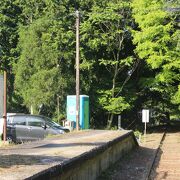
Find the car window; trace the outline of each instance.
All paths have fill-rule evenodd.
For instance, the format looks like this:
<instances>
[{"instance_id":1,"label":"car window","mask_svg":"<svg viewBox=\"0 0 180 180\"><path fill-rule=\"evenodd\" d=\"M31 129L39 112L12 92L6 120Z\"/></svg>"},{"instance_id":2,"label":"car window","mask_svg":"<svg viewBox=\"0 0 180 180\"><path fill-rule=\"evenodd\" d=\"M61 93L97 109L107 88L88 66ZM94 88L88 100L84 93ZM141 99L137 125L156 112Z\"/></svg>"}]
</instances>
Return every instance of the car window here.
<instances>
[{"instance_id":1,"label":"car window","mask_svg":"<svg viewBox=\"0 0 180 180\"><path fill-rule=\"evenodd\" d=\"M51 122L49 121L45 121L47 126L56 128L60 126L61 125L59 125L52 121Z\"/></svg>"},{"instance_id":2,"label":"car window","mask_svg":"<svg viewBox=\"0 0 180 180\"><path fill-rule=\"evenodd\" d=\"M44 125L44 121L41 119L37 117L27 117L28 125L31 126L42 127Z\"/></svg>"},{"instance_id":3,"label":"car window","mask_svg":"<svg viewBox=\"0 0 180 180\"><path fill-rule=\"evenodd\" d=\"M7 124L12 124L13 123L13 119L15 118L12 117L7 117Z\"/></svg>"},{"instance_id":4,"label":"car window","mask_svg":"<svg viewBox=\"0 0 180 180\"><path fill-rule=\"evenodd\" d=\"M55 128L59 127L63 127L57 123L53 121L49 118L44 116L43 118L45 121L47 126L48 125L50 127L55 127Z\"/></svg>"},{"instance_id":5,"label":"car window","mask_svg":"<svg viewBox=\"0 0 180 180\"><path fill-rule=\"evenodd\" d=\"M19 125L26 125L26 117L24 116L15 116L12 122L14 123L12 124Z\"/></svg>"}]
</instances>

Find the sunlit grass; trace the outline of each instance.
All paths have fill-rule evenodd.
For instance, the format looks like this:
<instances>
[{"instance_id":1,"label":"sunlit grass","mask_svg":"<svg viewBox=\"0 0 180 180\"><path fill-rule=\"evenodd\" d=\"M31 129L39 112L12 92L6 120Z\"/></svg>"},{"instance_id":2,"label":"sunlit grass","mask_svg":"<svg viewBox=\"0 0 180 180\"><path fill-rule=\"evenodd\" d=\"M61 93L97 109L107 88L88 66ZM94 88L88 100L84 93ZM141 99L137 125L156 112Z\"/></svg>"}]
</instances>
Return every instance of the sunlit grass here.
<instances>
[{"instance_id":1,"label":"sunlit grass","mask_svg":"<svg viewBox=\"0 0 180 180\"><path fill-rule=\"evenodd\" d=\"M10 143L9 141L0 141L0 148L9 147L14 145L14 143Z\"/></svg>"}]
</instances>

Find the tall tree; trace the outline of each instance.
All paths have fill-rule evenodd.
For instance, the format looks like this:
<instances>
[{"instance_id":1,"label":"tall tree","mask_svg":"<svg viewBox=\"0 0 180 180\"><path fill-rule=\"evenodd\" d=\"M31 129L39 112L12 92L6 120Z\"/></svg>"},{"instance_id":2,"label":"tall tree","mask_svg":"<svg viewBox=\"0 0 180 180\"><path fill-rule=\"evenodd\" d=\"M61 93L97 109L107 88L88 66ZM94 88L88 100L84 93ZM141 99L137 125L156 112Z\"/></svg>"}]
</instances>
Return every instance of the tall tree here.
<instances>
[{"instance_id":1,"label":"tall tree","mask_svg":"<svg viewBox=\"0 0 180 180\"><path fill-rule=\"evenodd\" d=\"M131 46L128 50L128 43L132 44L131 43L131 12L129 2L123 1L117 0L119 1L110 1L96 2L93 6L92 11L88 15L88 19L83 23L81 27L82 37L82 41L86 44L84 48L85 54L84 60L82 64L82 68L86 66L91 69L95 66L95 70L100 69L100 71L96 72L98 77L96 80L100 86L98 90L99 94L99 102L104 109L109 112L107 126L111 127L114 115L115 114L119 114L125 109L129 108L129 105L124 96L122 90L136 68L138 63L133 58L133 52ZM99 68L96 66L102 66Z\"/></svg>"},{"instance_id":2,"label":"tall tree","mask_svg":"<svg viewBox=\"0 0 180 180\"><path fill-rule=\"evenodd\" d=\"M136 52L140 58L145 60L150 67L156 72L154 81L151 84L150 91L160 93L162 98L163 103L168 108L163 111L170 109L170 103L175 103L179 104L179 95L178 97L179 92L178 88L180 80L180 69L179 46L179 29L175 28L174 17L172 12L168 12L167 5L165 1L161 1L155 0L156 1L138 0L133 0L132 6L133 10L133 15L138 26L138 30L134 32L134 43L136 46ZM177 108L175 113L178 113Z\"/></svg>"},{"instance_id":3,"label":"tall tree","mask_svg":"<svg viewBox=\"0 0 180 180\"><path fill-rule=\"evenodd\" d=\"M51 115L53 113L57 103L56 99L60 96L61 105L65 100L66 90L71 91L74 79L72 75L74 68L72 61L74 54L74 50L72 50L74 33L68 26L69 20L65 24L64 21L67 17L66 13L67 9L61 4L54 2L53 7L53 11L49 5L51 1L45 1L45 4L43 4L43 9L39 8L42 10L29 22L28 20L28 25L20 26L19 31L19 48L20 56L18 61L14 66L14 71L16 76L15 81L15 86L22 96L24 100L25 105L30 108L32 105L37 113L38 107L42 104L48 107ZM42 6L36 2L37 8ZM66 107L62 107L63 110Z\"/></svg>"},{"instance_id":4,"label":"tall tree","mask_svg":"<svg viewBox=\"0 0 180 180\"><path fill-rule=\"evenodd\" d=\"M21 13L21 10L17 5L14 0L4 0L0 1L0 67L3 67L7 69L8 77L8 90L7 88L8 94L8 111L12 111L14 108L14 106L17 106L17 101L19 101L19 97L18 99L14 94L14 90L13 86L14 82L14 76L12 70L12 65L17 59L19 54L17 53L16 49L18 41L18 23L19 17Z\"/></svg>"}]
</instances>

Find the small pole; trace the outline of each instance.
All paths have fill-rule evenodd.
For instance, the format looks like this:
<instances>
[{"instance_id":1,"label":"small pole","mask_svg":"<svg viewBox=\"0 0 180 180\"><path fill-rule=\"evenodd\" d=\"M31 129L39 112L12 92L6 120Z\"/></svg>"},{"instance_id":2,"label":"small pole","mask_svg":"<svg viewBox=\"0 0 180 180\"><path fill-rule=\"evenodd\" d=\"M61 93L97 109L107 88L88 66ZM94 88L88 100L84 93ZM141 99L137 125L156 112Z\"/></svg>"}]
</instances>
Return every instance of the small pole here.
<instances>
[{"instance_id":1,"label":"small pole","mask_svg":"<svg viewBox=\"0 0 180 180\"><path fill-rule=\"evenodd\" d=\"M59 102L59 98L60 98L58 94L57 96L57 111L58 121L59 123L59 107L60 103Z\"/></svg>"},{"instance_id":2,"label":"small pole","mask_svg":"<svg viewBox=\"0 0 180 180\"><path fill-rule=\"evenodd\" d=\"M79 80L80 82L79 77L79 40L80 42L79 37L79 29L80 19L79 12L77 9L75 15L76 13L76 130L79 131Z\"/></svg>"},{"instance_id":3,"label":"small pole","mask_svg":"<svg viewBox=\"0 0 180 180\"><path fill-rule=\"evenodd\" d=\"M120 131L121 127L121 115L118 115L118 128Z\"/></svg>"},{"instance_id":4,"label":"small pole","mask_svg":"<svg viewBox=\"0 0 180 180\"><path fill-rule=\"evenodd\" d=\"M6 134L7 120L7 108L6 110L7 106L7 103L6 105L7 101L7 73L4 69L4 110L3 115L4 121L3 136L3 140L6 141Z\"/></svg>"},{"instance_id":5,"label":"small pole","mask_svg":"<svg viewBox=\"0 0 180 180\"><path fill-rule=\"evenodd\" d=\"M35 114L33 112L33 105L31 103L30 110L31 114Z\"/></svg>"},{"instance_id":6,"label":"small pole","mask_svg":"<svg viewBox=\"0 0 180 180\"><path fill-rule=\"evenodd\" d=\"M144 132L144 139L146 143L146 120L145 122L144 125L145 123Z\"/></svg>"}]
</instances>

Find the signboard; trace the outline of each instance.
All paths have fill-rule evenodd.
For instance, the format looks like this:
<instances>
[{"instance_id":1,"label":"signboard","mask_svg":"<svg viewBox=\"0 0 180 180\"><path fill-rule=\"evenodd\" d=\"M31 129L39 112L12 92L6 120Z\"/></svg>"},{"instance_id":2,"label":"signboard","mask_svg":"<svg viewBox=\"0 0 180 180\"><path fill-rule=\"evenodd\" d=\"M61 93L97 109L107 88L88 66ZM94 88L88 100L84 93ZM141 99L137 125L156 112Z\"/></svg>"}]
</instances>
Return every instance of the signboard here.
<instances>
[{"instance_id":1,"label":"signboard","mask_svg":"<svg viewBox=\"0 0 180 180\"><path fill-rule=\"evenodd\" d=\"M149 110L145 109L143 109L142 112L142 121L144 124L144 138L146 142L146 123L150 122L149 121Z\"/></svg>"},{"instance_id":2,"label":"signboard","mask_svg":"<svg viewBox=\"0 0 180 180\"><path fill-rule=\"evenodd\" d=\"M149 122L149 110L143 109L142 112L142 122L146 123Z\"/></svg>"},{"instance_id":3,"label":"signboard","mask_svg":"<svg viewBox=\"0 0 180 180\"><path fill-rule=\"evenodd\" d=\"M3 98L4 96L3 91L4 93L4 84L3 75L0 75L0 118L3 117L3 109L4 105L3 107L4 103L2 102L4 102Z\"/></svg>"}]
</instances>

